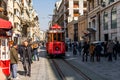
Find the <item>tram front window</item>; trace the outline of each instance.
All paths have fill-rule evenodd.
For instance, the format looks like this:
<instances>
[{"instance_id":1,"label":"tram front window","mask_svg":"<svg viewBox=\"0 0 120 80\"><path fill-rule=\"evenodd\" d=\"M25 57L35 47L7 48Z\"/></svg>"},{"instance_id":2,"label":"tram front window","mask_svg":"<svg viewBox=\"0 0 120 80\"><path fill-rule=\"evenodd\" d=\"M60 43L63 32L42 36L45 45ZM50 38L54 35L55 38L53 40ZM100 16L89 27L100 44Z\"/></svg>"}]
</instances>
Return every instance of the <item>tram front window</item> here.
<instances>
[{"instance_id":1,"label":"tram front window","mask_svg":"<svg viewBox=\"0 0 120 80\"><path fill-rule=\"evenodd\" d=\"M58 33L58 41L61 41L61 35L62 34Z\"/></svg>"},{"instance_id":2,"label":"tram front window","mask_svg":"<svg viewBox=\"0 0 120 80\"><path fill-rule=\"evenodd\" d=\"M53 35L54 39L54 41L64 41L64 34L62 33L54 33L54 37Z\"/></svg>"},{"instance_id":3,"label":"tram front window","mask_svg":"<svg viewBox=\"0 0 120 80\"><path fill-rule=\"evenodd\" d=\"M54 37L54 41L57 41L57 34L55 32Z\"/></svg>"}]
</instances>

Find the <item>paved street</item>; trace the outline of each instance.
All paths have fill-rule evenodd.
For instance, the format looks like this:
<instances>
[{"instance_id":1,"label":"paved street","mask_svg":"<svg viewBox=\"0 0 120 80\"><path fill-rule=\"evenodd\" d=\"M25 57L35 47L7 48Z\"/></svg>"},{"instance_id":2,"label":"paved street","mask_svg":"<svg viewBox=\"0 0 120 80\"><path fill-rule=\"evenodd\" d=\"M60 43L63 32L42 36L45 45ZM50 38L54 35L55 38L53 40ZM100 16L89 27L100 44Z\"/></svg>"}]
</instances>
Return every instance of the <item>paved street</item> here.
<instances>
[{"instance_id":1,"label":"paved street","mask_svg":"<svg viewBox=\"0 0 120 80\"><path fill-rule=\"evenodd\" d=\"M64 59L66 60L78 67L80 70L90 77L91 77L92 80L119 80L120 76L119 76L120 74L119 69L120 71L120 66L119 61L120 63L120 56L117 61L113 60L113 62L108 62L106 58L101 58L101 62L89 62L91 61L86 62L82 62L81 60L81 56L78 55L74 56L73 57L72 52L66 52L67 57ZM18 75L20 78L20 80L61 80L53 65L52 66L52 62L48 61L48 60L45 56L45 50L42 50L41 54L40 52L40 61L34 61L32 65L32 74L30 78L29 77L25 77L24 74L23 70L22 65L23 64L19 63L18 68ZM83 79L77 78L73 78L76 76L69 74L70 75L72 76L68 76L67 80L85 80ZM60 61L59 59L57 62ZM66 68L64 67L63 67L64 69ZM62 62L61 63L62 65ZM60 66L60 63L59 64ZM70 71L69 72L70 74Z\"/></svg>"}]
</instances>

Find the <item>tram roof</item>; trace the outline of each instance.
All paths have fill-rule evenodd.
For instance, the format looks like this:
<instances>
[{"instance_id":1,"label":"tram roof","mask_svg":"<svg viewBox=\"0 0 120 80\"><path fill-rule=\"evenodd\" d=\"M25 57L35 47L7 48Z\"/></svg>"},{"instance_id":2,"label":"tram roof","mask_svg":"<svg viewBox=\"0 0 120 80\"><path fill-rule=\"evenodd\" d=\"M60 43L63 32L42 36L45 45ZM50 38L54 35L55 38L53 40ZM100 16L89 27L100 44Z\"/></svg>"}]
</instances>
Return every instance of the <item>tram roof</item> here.
<instances>
[{"instance_id":1,"label":"tram roof","mask_svg":"<svg viewBox=\"0 0 120 80\"><path fill-rule=\"evenodd\" d=\"M62 29L61 26L57 25L59 24L54 24L54 25L49 28L52 29Z\"/></svg>"},{"instance_id":2,"label":"tram roof","mask_svg":"<svg viewBox=\"0 0 120 80\"><path fill-rule=\"evenodd\" d=\"M64 31L62 30L49 30L46 32L51 33L64 33Z\"/></svg>"}]
</instances>

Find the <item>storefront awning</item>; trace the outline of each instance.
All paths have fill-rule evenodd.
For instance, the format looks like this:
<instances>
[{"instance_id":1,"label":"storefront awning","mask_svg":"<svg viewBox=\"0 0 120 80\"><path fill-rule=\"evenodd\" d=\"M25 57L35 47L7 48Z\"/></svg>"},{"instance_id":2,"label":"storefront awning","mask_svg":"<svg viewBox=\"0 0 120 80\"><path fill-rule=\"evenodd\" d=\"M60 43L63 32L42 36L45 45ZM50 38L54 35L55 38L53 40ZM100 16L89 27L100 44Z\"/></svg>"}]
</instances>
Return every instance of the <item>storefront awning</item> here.
<instances>
[{"instance_id":1,"label":"storefront awning","mask_svg":"<svg viewBox=\"0 0 120 80\"><path fill-rule=\"evenodd\" d=\"M11 22L0 18L0 29L11 29L12 27L12 23Z\"/></svg>"}]
</instances>

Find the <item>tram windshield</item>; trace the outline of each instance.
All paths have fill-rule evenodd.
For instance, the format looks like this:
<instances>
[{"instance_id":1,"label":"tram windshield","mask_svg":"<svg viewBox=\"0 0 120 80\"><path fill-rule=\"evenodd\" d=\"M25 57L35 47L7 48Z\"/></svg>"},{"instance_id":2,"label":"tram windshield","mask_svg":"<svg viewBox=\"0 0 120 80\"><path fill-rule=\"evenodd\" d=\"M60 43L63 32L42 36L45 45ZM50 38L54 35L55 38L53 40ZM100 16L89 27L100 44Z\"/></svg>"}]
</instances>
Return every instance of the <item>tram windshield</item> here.
<instances>
[{"instance_id":1,"label":"tram windshield","mask_svg":"<svg viewBox=\"0 0 120 80\"><path fill-rule=\"evenodd\" d=\"M59 41L64 41L64 33L48 33L48 42Z\"/></svg>"}]
</instances>

